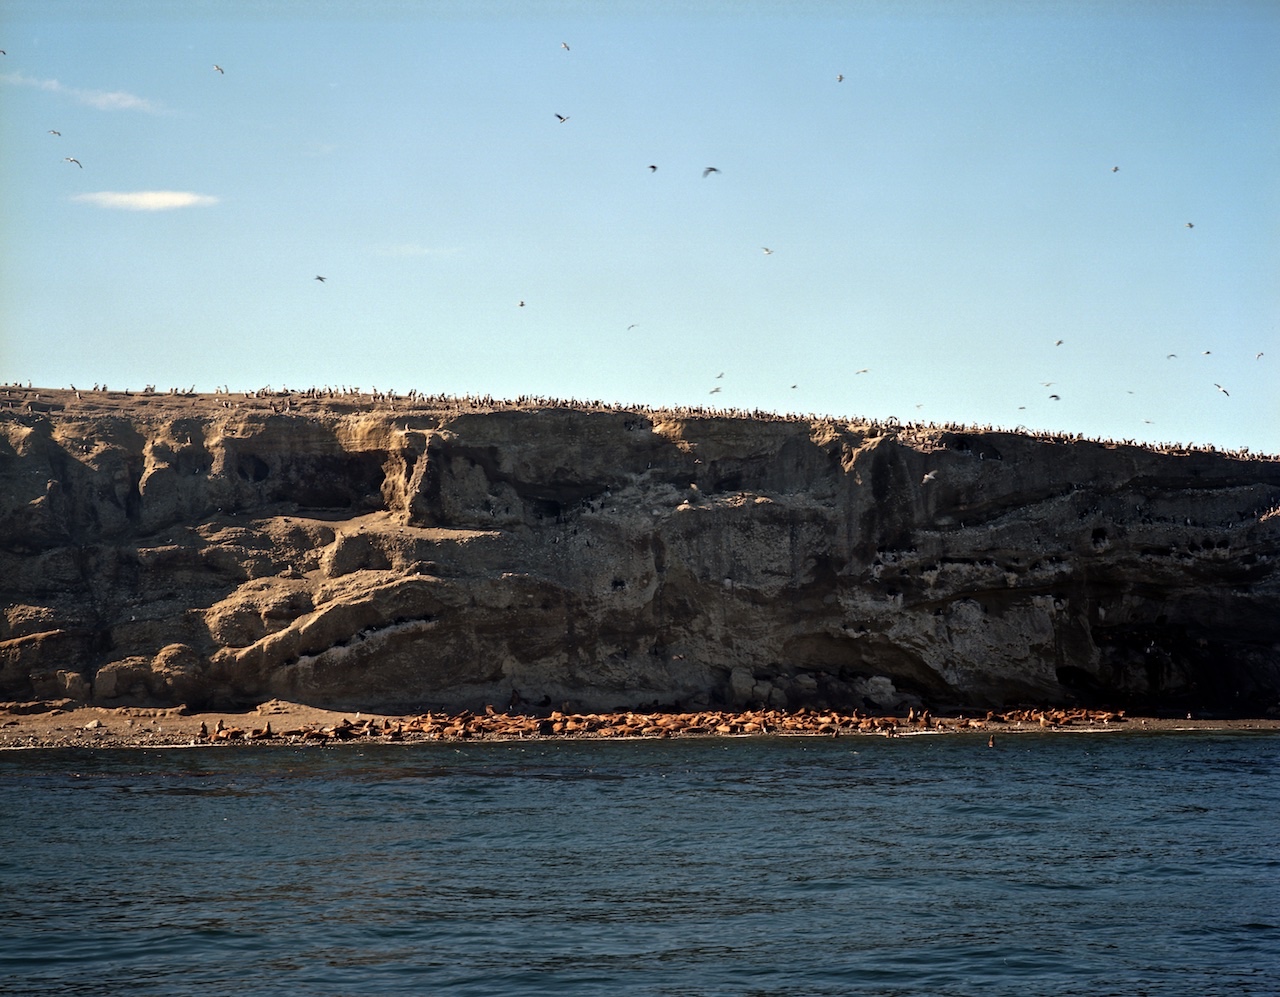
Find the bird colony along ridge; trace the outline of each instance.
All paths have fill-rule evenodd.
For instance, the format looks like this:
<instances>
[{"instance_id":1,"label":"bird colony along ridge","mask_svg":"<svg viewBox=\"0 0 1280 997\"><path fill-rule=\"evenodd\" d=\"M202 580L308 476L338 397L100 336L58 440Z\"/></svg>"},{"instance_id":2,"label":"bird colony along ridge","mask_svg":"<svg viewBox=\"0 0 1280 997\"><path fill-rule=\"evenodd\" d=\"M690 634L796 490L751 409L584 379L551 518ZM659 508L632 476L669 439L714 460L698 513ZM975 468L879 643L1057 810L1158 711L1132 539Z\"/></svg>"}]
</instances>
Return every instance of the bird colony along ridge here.
<instances>
[{"instance_id":1,"label":"bird colony along ridge","mask_svg":"<svg viewBox=\"0 0 1280 997\"><path fill-rule=\"evenodd\" d=\"M158 389L151 383L136 391L129 388L114 390L97 382L90 389L33 387L31 381L0 384L0 412L91 414L135 404L191 410L221 409L293 414L379 412L453 415L536 409L561 409L584 412L632 412L656 419L725 419L866 427L906 443L927 443L939 433L1012 433L1043 442L1088 442L1111 446L1128 446L1163 454L1214 453L1247 460L1280 461L1280 454L1255 453L1249 447L1221 448L1205 443L1119 439L1017 426L924 420L901 420L892 416L878 419L817 413L711 406L660 406L526 394L504 399L488 394L451 395L410 390L401 392L345 385L299 388L265 386L240 392L221 385L211 394L198 392L195 387Z\"/></svg>"}]
</instances>

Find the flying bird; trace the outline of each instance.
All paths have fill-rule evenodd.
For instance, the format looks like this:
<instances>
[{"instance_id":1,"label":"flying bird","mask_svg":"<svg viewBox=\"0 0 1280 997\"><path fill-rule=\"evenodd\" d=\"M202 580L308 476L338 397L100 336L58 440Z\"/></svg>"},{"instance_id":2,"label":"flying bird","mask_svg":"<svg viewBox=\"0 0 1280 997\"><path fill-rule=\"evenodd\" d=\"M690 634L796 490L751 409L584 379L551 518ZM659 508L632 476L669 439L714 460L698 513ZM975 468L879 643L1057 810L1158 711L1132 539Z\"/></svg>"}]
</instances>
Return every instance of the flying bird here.
<instances>
[{"instance_id":1,"label":"flying bird","mask_svg":"<svg viewBox=\"0 0 1280 997\"><path fill-rule=\"evenodd\" d=\"M1060 339L1059 339L1055 341L1055 346L1059 346L1063 345L1064 341Z\"/></svg>"},{"instance_id":2,"label":"flying bird","mask_svg":"<svg viewBox=\"0 0 1280 997\"><path fill-rule=\"evenodd\" d=\"M717 379L723 378L724 374L723 370L722 372L718 373L716 376Z\"/></svg>"},{"instance_id":3,"label":"flying bird","mask_svg":"<svg viewBox=\"0 0 1280 997\"><path fill-rule=\"evenodd\" d=\"M1258 352L1255 356L1255 360L1261 359L1264 354L1264 352Z\"/></svg>"},{"instance_id":4,"label":"flying bird","mask_svg":"<svg viewBox=\"0 0 1280 997\"><path fill-rule=\"evenodd\" d=\"M518 307L522 308L525 307L525 302L522 298L518 303Z\"/></svg>"},{"instance_id":5,"label":"flying bird","mask_svg":"<svg viewBox=\"0 0 1280 997\"><path fill-rule=\"evenodd\" d=\"M706 167L701 175L705 178L711 174L720 172L718 168L712 167Z\"/></svg>"},{"instance_id":6,"label":"flying bird","mask_svg":"<svg viewBox=\"0 0 1280 997\"><path fill-rule=\"evenodd\" d=\"M1057 382L1040 382L1045 388L1052 386Z\"/></svg>"},{"instance_id":7,"label":"flying bird","mask_svg":"<svg viewBox=\"0 0 1280 997\"><path fill-rule=\"evenodd\" d=\"M844 78L843 74L838 74L836 78L837 83L838 82L843 82Z\"/></svg>"},{"instance_id":8,"label":"flying bird","mask_svg":"<svg viewBox=\"0 0 1280 997\"><path fill-rule=\"evenodd\" d=\"M636 328L638 324L634 323L627 326L627 331L631 331L629 330Z\"/></svg>"},{"instance_id":9,"label":"flying bird","mask_svg":"<svg viewBox=\"0 0 1280 997\"><path fill-rule=\"evenodd\" d=\"M1219 384L1215 383L1214 387L1225 395L1229 397L1229 392L1224 387Z\"/></svg>"},{"instance_id":10,"label":"flying bird","mask_svg":"<svg viewBox=\"0 0 1280 997\"><path fill-rule=\"evenodd\" d=\"M855 371L854 373L857 375L869 372L869 368L863 368Z\"/></svg>"},{"instance_id":11,"label":"flying bird","mask_svg":"<svg viewBox=\"0 0 1280 997\"><path fill-rule=\"evenodd\" d=\"M315 281L324 282L328 279L326 277L318 275L317 274L314 278Z\"/></svg>"},{"instance_id":12,"label":"flying bird","mask_svg":"<svg viewBox=\"0 0 1280 997\"><path fill-rule=\"evenodd\" d=\"M708 393L713 395L721 392L722 388L718 386L714 388Z\"/></svg>"},{"instance_id":13,"label":"flying bird","mask_svg":"<svg viewBox=\"0 0 1280 997\"><path fill-rule=\"evenodd\" d=\"M766 247L762 247L763 253L766 255L772 255L774 251L770 248Z\"/></svg>"},{"instance_id":14,"label":"flying bird","mask_svg":"<svg viewBox=\"0 0 1280 997\"><path fill-rule=\"evenodd\" d=\"M214 70L220 74L224 74L224 71L222 67L216 64L213 67Z\"/></svg>"},{"instance_id":15,"label":"flying bird","mask_svg":"<svg viewBox=\"0 0 1280 997\"><path fill-rule=\"evenodd\" d=\"M559 123L565 123L570 118L567 116L563 116L556 112L555 117L558 119Z\"/></svg>"},{"instance_id":16,"label":"flying bird","mask_svg":"<svg viewBox=\"0 0 1280 997\"><path fill-rule=\"evenodd\" d=\"M55 136L61 136L60 132L56 130L50 129L48 133Z\"/></svg>"},{"instance_id":17,"label":"flying bird","mask_svg":"<svg viewBox=\"0 0 1280 997\"><path fill-rule=\"evenodd\" d=\"M1111 168L1111 172L1115 173L1119 172L1120 168L1119 166L1114 166Z\"/></svg>"},{"instance_id":18,"label":"flying bird","mask_svg":"<svg viewBox=\"0 0 1280 997\"><path fill-rule=\"evenodd\" d=\"M1175 354L1171 353L1171 354L1166 355L1166 359L1172 359L1177 357L1177 354Z\"/></svg>"},{"instance_id":19,"label":"flying bird","mask_svg":"<svg viewBox=\"0 0 1280 997\"><path fill-rule=\"evenodd\" d=\"M1052 394L1048 396L1050 400L1060 400L1060 396L1056 394Z\"/></svg>"},{"instance_id":20,"label":"flying bird","mask_svg":"<svg viewBox=\"0 0 1280 997\"><path fill-rule=\"evenodd\" d=\"M1186 228L1191 229L1195 227L1193 223L1192 222L1188 222L1184 224Z\"/></svg>"},{"instance_id":21,"label":"flying bird","mask_svg":"<svg viewBox=\"0 0 1280 997\"><path fill-rule=\"evenodd\" d=\"M793 384L789 387L792 389L796 389L798 388L798 384Z\"/></svg>"},{"instance_id":22,"label":"flying bird","mask_svg":"<svg viewBox=\"0 0 1280 997\"><path fill-rule=\"evenodd\" d=\"M560 47L566 51L570 51L570 47L566 42L562 42Z\"/></svg>"},{"instance_id":23,"label":"flying bird","mask_svg":"<svg viewBox=\"0 0 1280 997\"><path fill-rule=\"evenodd\" d=\"M937 470L931 470L924 474L921 483L922 485L926 484L936 479L937 475Z\"/></svg>"},{"instance_id":24,"label":"flying bird","mask_svg":"<svg viewBox=\"0 0 1280 997\"><path fill-rule=\"evenodd\" d=\"M72 157L64 157L65 162L73 163L82 169L84 168L81 163L76 159Z\"/></svg>"},{"instance_id":25,"label":"flying bird","mask_svg":"<svg viewBox=\"0 0 1280 997\"><path fill-rule=\"evenodd\" d=\"M652 172L656 172L658 168L657 165L651 164L647 168Z\"/></svg>"}]
</instances>

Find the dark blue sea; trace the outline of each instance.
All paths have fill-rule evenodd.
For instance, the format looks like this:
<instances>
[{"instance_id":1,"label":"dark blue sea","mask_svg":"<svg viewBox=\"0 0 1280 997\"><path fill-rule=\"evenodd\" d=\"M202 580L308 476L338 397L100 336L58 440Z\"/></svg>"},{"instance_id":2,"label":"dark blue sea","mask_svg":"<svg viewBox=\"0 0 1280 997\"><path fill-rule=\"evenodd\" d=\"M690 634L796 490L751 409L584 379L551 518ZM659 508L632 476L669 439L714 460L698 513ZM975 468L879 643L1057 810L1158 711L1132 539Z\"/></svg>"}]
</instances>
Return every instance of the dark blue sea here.
<instances>
[{"instance_id":1,"label":"dark blue sea","mask_svg":"<svg viewBox=\"0 0 1280 997\"><path fill-rule=\"evenodd\" d=\"M393 745L171 750L41 750L0 752L0 993L43 995L518 994L787 995L1274 995L1280 992L1280 735L1128 733L1067 735L955 736Z\"/></svg>"}]
</instances>

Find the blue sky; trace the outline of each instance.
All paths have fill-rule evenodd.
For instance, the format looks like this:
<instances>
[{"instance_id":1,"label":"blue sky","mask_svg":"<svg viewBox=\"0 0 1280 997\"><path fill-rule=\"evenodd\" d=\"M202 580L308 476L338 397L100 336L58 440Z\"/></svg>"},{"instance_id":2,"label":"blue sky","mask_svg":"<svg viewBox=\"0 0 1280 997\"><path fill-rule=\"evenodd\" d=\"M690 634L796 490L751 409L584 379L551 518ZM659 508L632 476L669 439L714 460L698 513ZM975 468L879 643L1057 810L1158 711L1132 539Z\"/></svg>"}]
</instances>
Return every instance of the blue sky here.
<instances>
[{"instance_id":1,"label":"blue sky","mask_svg":"<svg viewBox=\"0 0 1280 997\"><path fill-rule=\"evenodd\" d=\"M1280 4L1131 2L579 3L209 2L0 0L0 381L141 389L335 385L748 408L1018 426L1121 439L1197 442L1280 453Z\"/></svg>"}]
</instances>

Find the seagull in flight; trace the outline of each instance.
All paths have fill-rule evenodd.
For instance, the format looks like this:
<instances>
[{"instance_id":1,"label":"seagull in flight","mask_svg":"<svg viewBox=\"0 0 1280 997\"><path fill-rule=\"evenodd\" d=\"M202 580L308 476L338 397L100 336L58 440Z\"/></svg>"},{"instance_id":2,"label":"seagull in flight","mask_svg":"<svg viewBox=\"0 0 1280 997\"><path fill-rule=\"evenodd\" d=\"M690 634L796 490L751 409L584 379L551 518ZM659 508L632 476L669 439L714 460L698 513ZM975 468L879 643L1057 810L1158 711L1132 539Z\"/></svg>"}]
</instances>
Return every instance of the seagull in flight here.
<instances>
[{"instance_id":1,"label":"seagull in flight","mask_svg":"<svg viewBox=\"0 0 1280 997\"><path fill-rule=\"evenodd\" d=\"M69 163L73 163L82 169L84 168L81 163L76 159L72 157L64 157L64 161Z\"/></svg>"},{"instance_id":2,"label":"seagull in flight","mask_svg":"<svg viewBox=\"0 0 1280 997\"><path fill-rule=\"evenodd\" d=\"M328 279L326 277L318 275L314 276L314 280L323 283Z\"/></svg>"},{"instance_id":3,"label":"seagull in flight","mask_svg":"<svg viewBox=\"0 0 1280 997\"><path fill-rule=\"evenodd\" d=\"M718 379L723 378L724 374L724 372L723 371L716 375L717 380Z\"/></svg>"},{"instance_id":4,"label":"seagull in flight","mask_svg":"<svg viewBox=\"0 0 1280 997\"><path fill-rule=\"evenodd\" d=\"M722 388L718 386L714 388L708 393L713 395L721 392Z\"/></svg>"},{"instance_id":5,"label":"seagull in flight","mask_svg":"<svg viewBox=\"0 0 1280 997\"><path fill-rule=\"evenodd\" d=\"M1189 229L1193 229L1195 227L1193 223L1191 222L1187 222L1186 224L1185 222L1185 227Z\"/></svg>"},{"instance_id":6,"label":"seagull in flight","mask_svg":"<svg viewBox=\"0 0 1280 997\"><path fill-rule=\"evenodd\" d=\"M854 373L857 375L869 372L870 368L863 368L855 371Z\"/></svg>"},{"instance_id":7,"label":"seagull in flight","mask_svg":"<svg viewBox=\"0 0 1280 997\"><path fill-rule=\"evenodd\" d=\"M1114 166L1110 169L1112 173L1116 173L1119 172L1120 168L1119 166Z\"/></svg>"},{"instance_id":8,"label":"seagull in flight","mask_svg":"<svg viewBox=\"0 0 1280 997\"><path fill-rule=\"evenodd\" d=\"M1063 345L1064 341L1060 339L1059 339L1055 341L1055 346L1059 346Z\"/></svg>"},{"instance_id":9,"label":"seagull in flight","mask_svg":"<svg viewBox=\"0 0 1280 997\"><path fill-rule=\"evenodd\" d=\"M1060 400L1060 396L1056 394L1052 394L1048 396L1050 400Z\"/></svg>"},{"instance_id":10,"label":"seagull in flight","mask_svg":"<svg viewBox=\"0 0 1280 997\"><path fill-rule=\"evenodd\" d=\"M657 165L651 164L647 168L652 172L656 172L658 168Z\"/></svg>"},{"instance_id":11,"label":"seagull in flight","mask_svg":"<svg viewBox=\"0 0 1280 997\"><path fill-rule=\"evenodd\" d=\"M844 75L842 74L838 74L836 78L837 83L845 81L844 80Z\"/></svg>"},{"instance_id":12,"label":"seagull in flight","mask_svg":"<svg viewBox=\"0 0 1280 997\"><path fill-rule=\"evenodd\" d=\"M522 308L525 307L525 302L522 298L518 303L518 307Z\"/></svg>"},{"instance_id":13,"label":"seagull in flight","mask_svg":"<svg viewBox=\"0 0 1280 997\"><path fill-rule=\"evenodd\" d=\"M1255 360L1259 360L1260 359L1264 356L1264 352L1258 352L1255 356Z\"/></svg>"},{"instance_id":14,"label":"seagull in flight","mask_svg":"<svg viewBox=\"0 0 1280 997\"><path fill-rule=\"evenodd\" d=\"M214 70L220 74L224 74L223 68L219 65L215 64L213 67Z\"/></svg>"},{"instance_id":15,"label":"seagull in flight","mask_svg":"<svg viewBox=\"0 0 1280 997\"><path fill-rule=\"evenodd\" d=\"M635 328L639 325L636 323L634 323L627 326L627 331L631 331L630 330Z\"/></svg>"},{"instance_id":16,"label":"seagull in flight","mask_svg":"<svg viewBox=\"0 0 1280 997\"><path fill-rule=\"evenodd\" d=\"M1177 357L1177 354L1172 353L1167 355L1166 354L1166 359L1172 359Z\"/></svg>"},{"instance_id":17,"label":"seagull in flight","mask_svg":"<svg viewBox=\"0 0 1280 997\"><path fill-rule=\"evenodd\" d=\"M711 174L720 172L718 168L712 167L706 167L701 175L705 178Z\"/></svg>"},{"instance_id":18,"label":"seagull in flight","mask_svg":"<svg viewBox=\"0 0 1280 997\"><path fill-rule=\"evenodd\" d=\"M774 251L770 248L766 247L762 247L764 255L772 255Z\"/></svg>"},{"instance_id":19,"label":"seagull in flight","mask_svg":"<svg viewBox=\"0 0 1280 997\"><path fill-rule=\"evenodd\" d=\"M561 124L565 123L569 118L568 116L564 116L556 112L555 116Z\"/></svg>"},{"instance_id":20,"label":"seagull in flight","mask_svg":"<svg viewBox=\"0 0 1280 997\"><path fill-rule=\"evenodd\" d=\"M921 483L923 486L936 479L937 475L937 470L931 470L924 474Z\"/></svg>"},{"instance_id":21,"label":"seagull in flight","mask_svg":"<svg viewBox=\"0 0 1280 997\"><path fill-rule=\"evenodd\" d=\"M48 132L48 133L55 136L61 136L61 132L51 129Z\"/></svg>"},{"instance_id":22,"label":"seagull in flight","mask_svg":"<svg viewBox=\"0 0 1280 997\"><path fill-rule=\"evenodd\" d=\"M570 51L570 47L566 42L562 42L560 47L566 51L566 52Z\"/></svg>"},{"instance_id":23,"label":"seagull in flight","mask_svg":"<svg viewBox=\"0 0 1280 997\"><path fill-rule=\"evenodd\" d=\"M1229 392L1224 387L1219 384L1215 383L1214 387L1228 397L1229 397Z\"/></svg>"}]
</instances>

